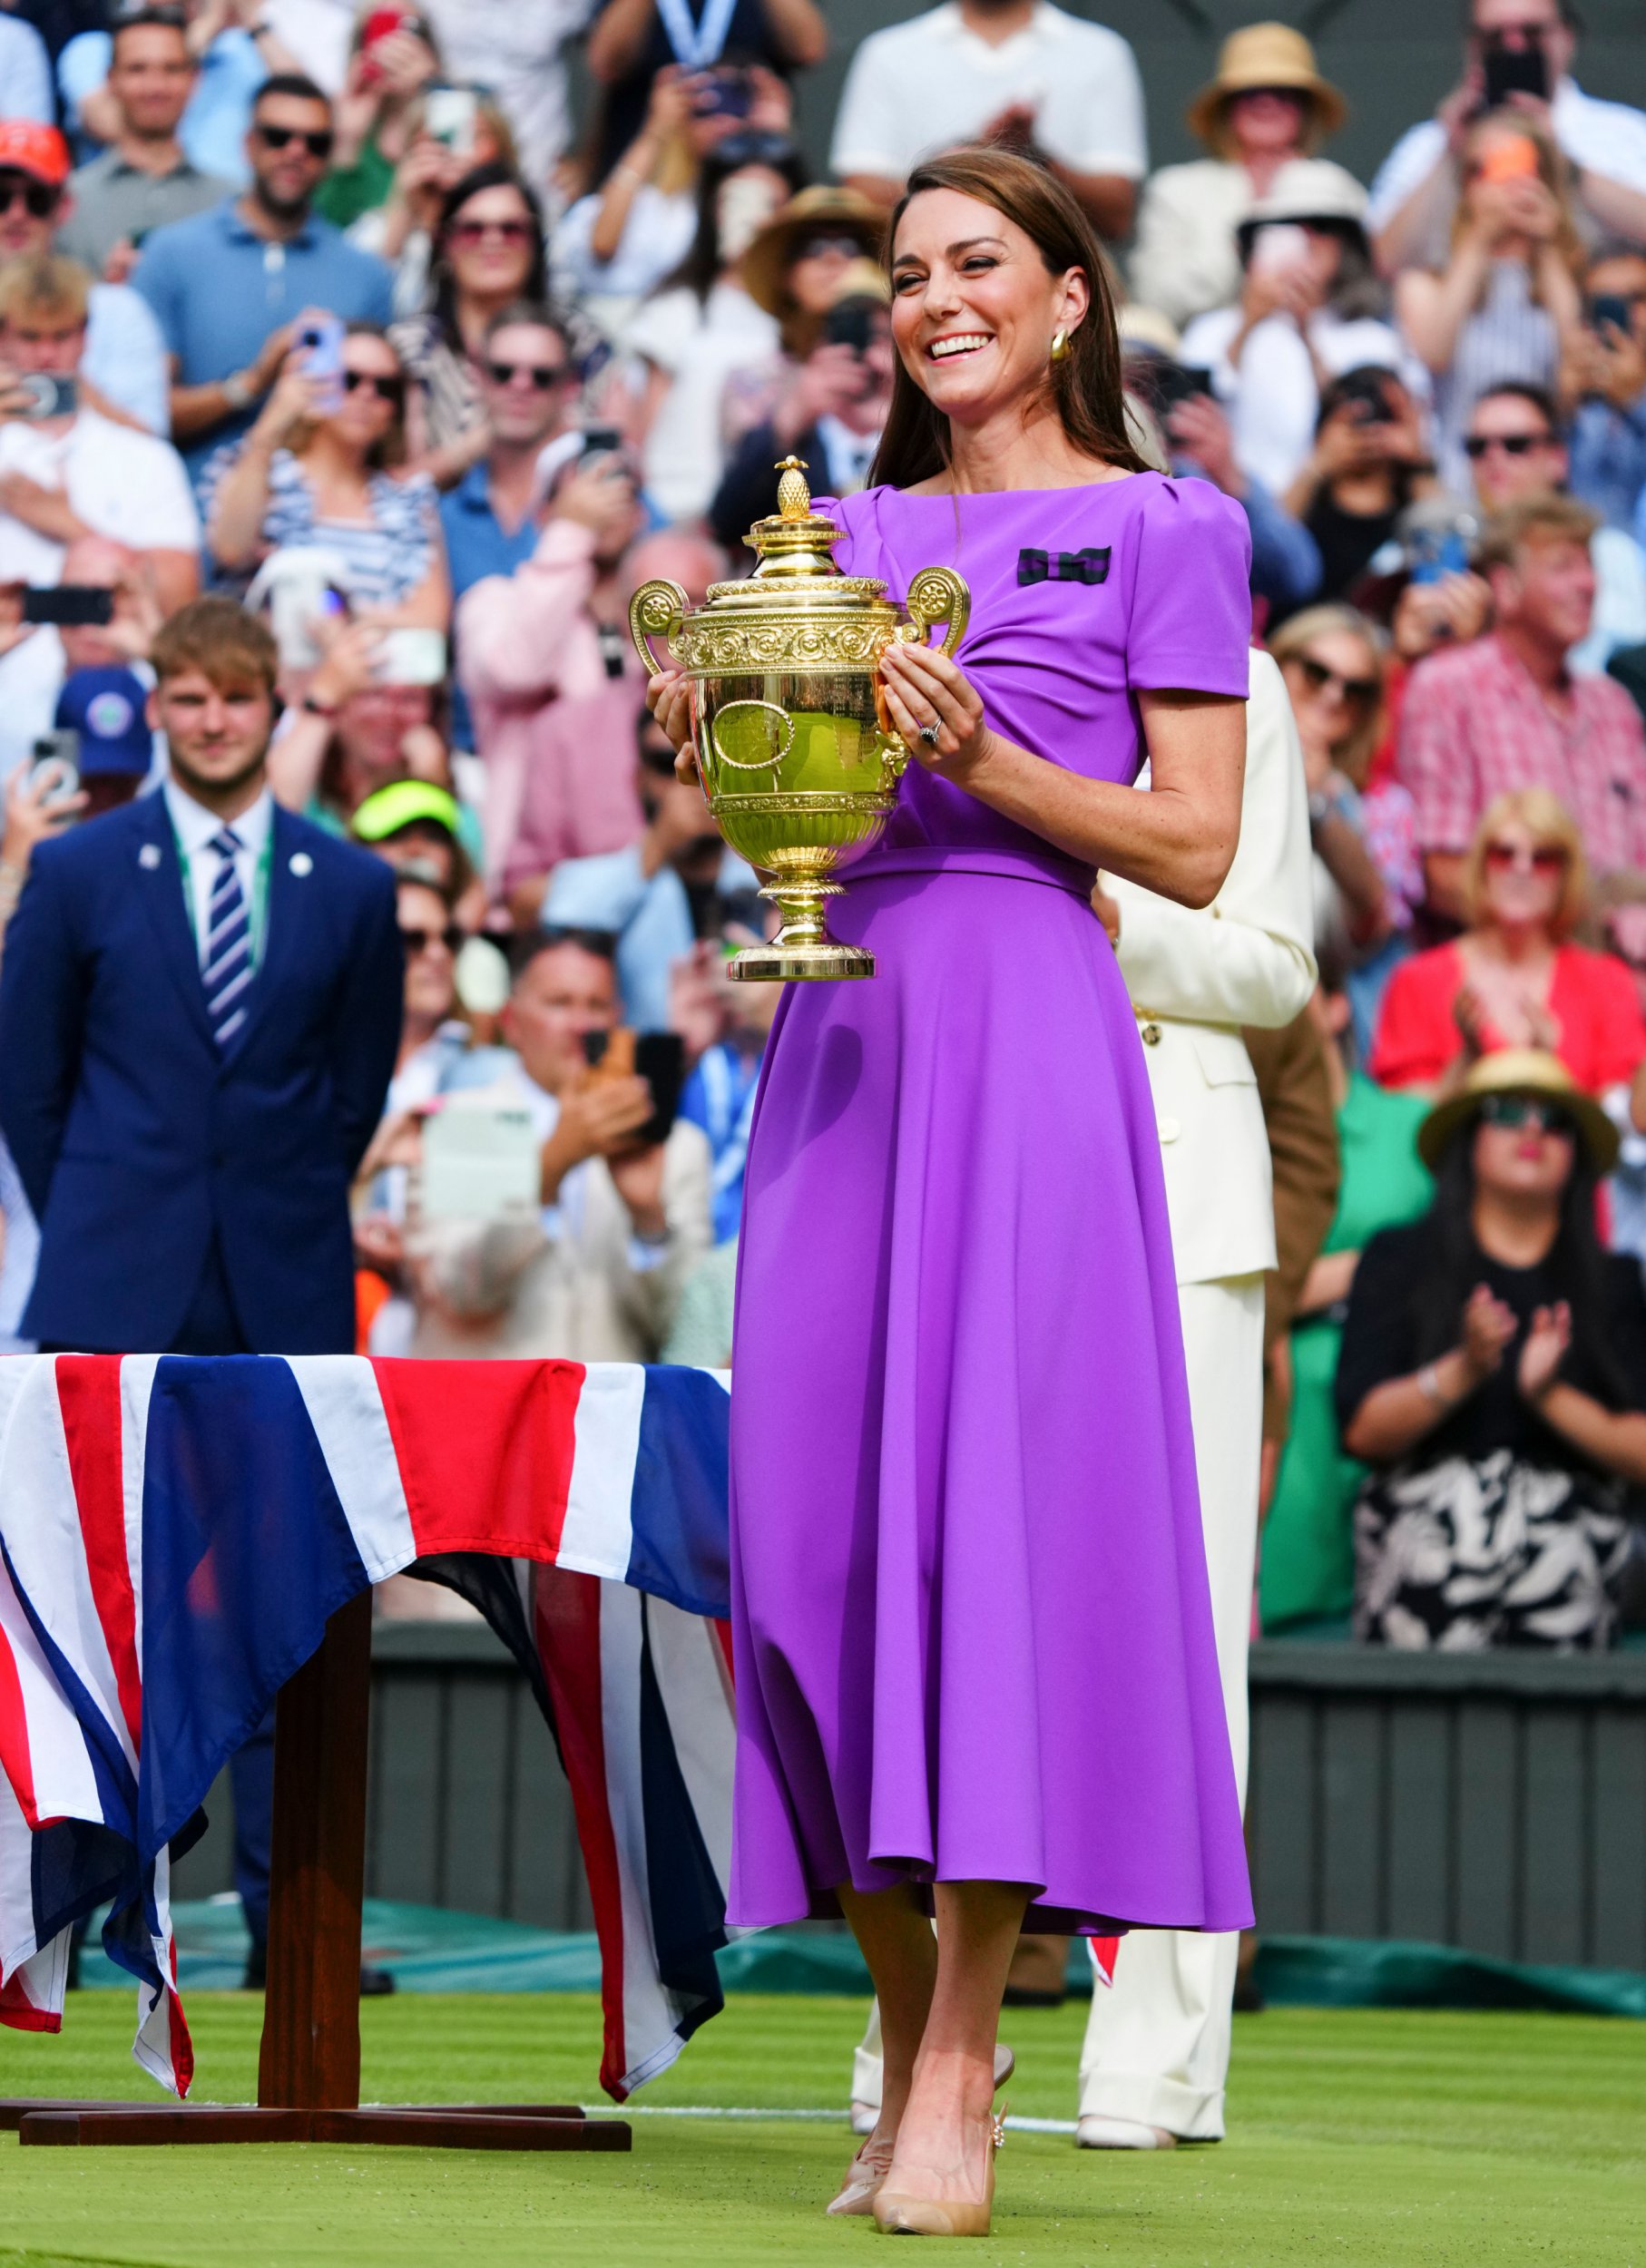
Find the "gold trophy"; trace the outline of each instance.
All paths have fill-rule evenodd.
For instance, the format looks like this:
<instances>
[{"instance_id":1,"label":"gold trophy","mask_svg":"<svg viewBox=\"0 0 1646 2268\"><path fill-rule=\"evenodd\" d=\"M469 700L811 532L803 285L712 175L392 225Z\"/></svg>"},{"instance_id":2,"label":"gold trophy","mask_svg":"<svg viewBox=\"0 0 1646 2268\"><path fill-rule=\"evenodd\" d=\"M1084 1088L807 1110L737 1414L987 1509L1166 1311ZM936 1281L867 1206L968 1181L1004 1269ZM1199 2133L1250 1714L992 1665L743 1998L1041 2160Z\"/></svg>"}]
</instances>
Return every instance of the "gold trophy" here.
<instances>
[{"instance_id":1,"label":"gold trophy","mask_svg":"<svg viewBox=\"0 0 1646 2268\"><path fill-rule=\"evenodd\" d=\"M756 523L745 540L759 557L751 578L711 585L705 606L691 611L686 591L670 580L649 581L632 597L629 619L634 644L649 671L660 667L649 641L660 637L692 682L698 755L710 807L728 844L771 878L761 891L782 909L782 925L771 942L742 950L730 963L730 974L744 980L860 978L874 974L874 955L828 935L826 900L841 892L833 872L877 841L894 805L909 751L889 724L877 669L891 640L926 640L934 623L946 623L941 650L953 654L965 630L971 596L960 575L937 565L917 572L909 585L906 613L887 599L884 581L842 575L831 554L843 531L812 510L802 462L790 455L779 468L779 513Z\"/></svg>"}]
</instances>

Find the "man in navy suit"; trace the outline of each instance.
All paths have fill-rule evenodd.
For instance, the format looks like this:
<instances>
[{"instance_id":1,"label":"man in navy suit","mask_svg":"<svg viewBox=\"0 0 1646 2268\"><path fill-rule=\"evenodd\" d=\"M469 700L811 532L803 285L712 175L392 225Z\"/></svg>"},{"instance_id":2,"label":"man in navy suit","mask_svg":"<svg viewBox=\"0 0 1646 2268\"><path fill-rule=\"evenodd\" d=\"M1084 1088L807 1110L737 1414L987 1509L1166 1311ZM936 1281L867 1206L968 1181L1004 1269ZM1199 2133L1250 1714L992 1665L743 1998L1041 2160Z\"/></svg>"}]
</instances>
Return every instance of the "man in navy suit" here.
<instances>
[{"instance_id":1,"label":"man in navy suit","mask_svg":"<svg viewBox=\"0 0 1646 2268\"><path fill-rule=\"evenodd\" d=\"M265 626L227 598L206 597L174 614L154 641L151 721L166 734L171 768L162 789L40 846L8 934L0 987L0 1119L42 1233L37 1274L23 1329L47 1348L197 1354L349 1353L355 1342L349 1182L379 1119L401 1026L402 960L392 871L273 805L264 773L277 709L275 644ZM266 1924L270 1742L264 1737L236 1758L236 1868L259 1968Z\"/></svg>"}]
</instances>

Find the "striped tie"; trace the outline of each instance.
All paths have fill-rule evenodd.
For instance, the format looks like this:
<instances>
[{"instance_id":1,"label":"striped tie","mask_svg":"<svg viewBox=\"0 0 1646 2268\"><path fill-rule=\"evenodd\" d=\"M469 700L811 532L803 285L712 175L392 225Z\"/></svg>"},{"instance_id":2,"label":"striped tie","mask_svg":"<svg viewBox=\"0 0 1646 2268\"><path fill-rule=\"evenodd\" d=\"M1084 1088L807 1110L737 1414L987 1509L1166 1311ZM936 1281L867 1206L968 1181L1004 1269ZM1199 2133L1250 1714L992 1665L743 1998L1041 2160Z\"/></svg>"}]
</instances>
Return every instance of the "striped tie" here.
<instances>
[{"instance_id":1,"label":"striped tie","mask_svg":"<svg viewBox=\"0 0 1646 2268\"><path fill-rule=\"evenodd\" d=\"M218 854L220 864L212 885L207 921L207 941L202 973L209 1020L220 1050L230 1044L246 1020L246 992L252 976L249 910L237 869L236 855L242 845L231 828L224 828L211 840L210 847Z\"/></svg>"}]
</instances>

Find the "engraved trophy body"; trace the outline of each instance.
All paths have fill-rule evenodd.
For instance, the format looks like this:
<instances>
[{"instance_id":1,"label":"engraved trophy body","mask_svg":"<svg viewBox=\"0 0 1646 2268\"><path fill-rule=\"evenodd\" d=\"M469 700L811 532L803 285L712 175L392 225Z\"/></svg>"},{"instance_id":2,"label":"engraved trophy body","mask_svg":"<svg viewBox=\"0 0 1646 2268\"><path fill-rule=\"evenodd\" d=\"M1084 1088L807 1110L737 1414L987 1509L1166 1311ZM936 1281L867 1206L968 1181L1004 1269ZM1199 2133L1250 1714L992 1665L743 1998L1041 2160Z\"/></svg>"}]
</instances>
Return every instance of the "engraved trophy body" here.
<instances>
[{"instance_id":1,"label":"engraved trophy body","mask_svg":"<svg viewBox=\"0 0 1646 2268\"><path fill-rule=\"evenodd\" d=\"M767 876L761 894L779 905L783 924L771 942L745 949L729 964L731 976L743 979L846 979L873 975L874 954L830 937L826 900L842 890L834 872L878 840L896 801L908 750L887 719L878 679L879 655L893 639L925 639L936 622L946 625L941 650L953 654L965 630L971 597L963 578L947 567L927 567L911 579L906 612L888 600L883 581L842 575L831 553L843 531L812 511L802 464L790 456L780 468L779 513L757 523L746 539L760 561L751 578L711 585L704 606L693 611L679 584L654 580L635 591L628 617L634 643L649 671L659 666L649 641L661 637L691 681L697 751L708 803L728 844Z\"/></svg>"}]
</instances>

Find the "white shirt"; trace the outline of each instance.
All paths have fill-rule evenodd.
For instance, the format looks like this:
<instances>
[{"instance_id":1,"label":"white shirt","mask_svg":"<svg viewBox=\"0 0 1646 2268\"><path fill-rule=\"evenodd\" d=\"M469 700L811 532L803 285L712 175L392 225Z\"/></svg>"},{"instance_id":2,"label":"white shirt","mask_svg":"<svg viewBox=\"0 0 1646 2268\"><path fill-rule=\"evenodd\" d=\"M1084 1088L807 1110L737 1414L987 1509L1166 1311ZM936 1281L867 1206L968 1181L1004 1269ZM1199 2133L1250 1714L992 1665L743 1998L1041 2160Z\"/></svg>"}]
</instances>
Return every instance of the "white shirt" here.
<instances>
[{"instance_id":1,"label":"white shirt","mask_svg":"<svg viewBox=\"0 0 1646 2268\"><path fill-rule=\"evenodd\" d=\"M1074 17L1042 0L1023 29L993 44L968 28L955 0L926 14L870 34L857 48L843 89L829 161L834 174L875 174L901 181L921 155L971 139L1004 108L1021 103L1035 109L1035 138L1047 153L1073 170L1141 180L1148 168L1142 89L1135 58L1127 41L1112 30Z\"/></svg>"},{"instance_id":2,"label":"white shirt","mask_svg":"<svg viewBox=\"0 0 1646 2268\"><path fill-rule=\"evenodd\" d=\"M0 118L30 120L49 124L55 121L52 73L49 54L36 28L7 12L0 15Z\"/></svg>"},{"instance_id":3,"label":"white shirt","mask_svg":"<svg viewBox=\"0 0 1646 2268\"><path fill-rule=\"evenodd\" d=\"M150 431L164 437L170 434L170 375L168 353L157 318L145 299L130 285L114 285L93 281L89 294L86 340L82 367L84 376L115 406L139 419Z\"/></svg>"},{"instance_id":4,"label":"white shirt","mask_svg":"<svg viewBox=\"0 0 1646 2268\"><path fill-rule=\"evenodd\" d=\"M446 77L456 82L482 85L495 97L514 133L523 172L541 191L569 141L569 113L563 50L566 42L583 28L593 13L593 0L424 0L424 10L439 43Z\"/></svg>"},{"instance_id":5,"label":"white shirt","mask_svg":"<svg viewBox=\"0 0 1646 2268\"><path fill-rule=\"evenodd\" d=\"M647 436L643 459L646 491L664 517L671 521L697 519L706 512L720 483L724 454L720 403L728 376L769 360L779 350L779 325L740 286L717 281L704 306L684 287L661 294L640 308L628 331L627 348L673 377Z\"/></svg>"},{"instance_id":6,"label":"white shirt","mask_svg":"<svg viewBox=\"0 0 1646 2268\"><path fill-rule=\"evenodd\" d=\"M64 431L49 433L24 420L0 422L0 471L22 473L44 487L64 491L76 515L96 533L137 549L199 550L201 539L199 519L183 463L168 441L108 421L91 409L83 409ZM0 580L50 586L60 581L64 545L0 513Z\"/></svg>"},{"instance_id":7,"label":"white shirt","mask_svg":"<svg viewBox=\"0 0 1646 2268\"><path fill-rule=\"evenodd\" d=\"M228 823L194 800L171 774L162 787L171 821L181 850L192 924L202 964L204 961L210 904L221 859L211 844L225 826L231 826L241 846L233 861L249 914L254 914L257 870L269 843L274 803L267 787L248 809ZM255 918L252 930L254 956L259 945Z\"/></svg>"},{"instance_id":8,"label":"white shirt","mask_svg":"<svg viewBox=\"0 0 1646 2268\"><path fill-rule=\"evenodd\" d=\"M1240 325L1240 308L1233 304L1196 318L1183 332L1179 357L1186 366L1210 368L1216 395L1230 414L1236 459L1243 471L1279 496L1292 482L1311 450L1320 393L1308 348L1290 318L1274 315L1254 326L1245 341L1238 368L1228 361L1228 350ZM1417 400L1427 403L1429 378L1390 324L1373 318L1345 319L1320 308L1308 319L1309 344L1329 376L1367 364L1393 368Z\"/></svg>"},{"instance_id":9,"label":"white shirt","mask_svg":"<svg viewBox=\"0 0 1646 2268\"><path fill-rule=\"evenodd\" d=\"M1562 151L1575 168L1591 170L1632 191L1646 194L1646 113L1627 105L1589 97L1573 80L1566 76L1558 83L1550 108L1552 128ZM1380 230L1443 161L1446 148L1445 131L1438 120L1430 117L1407 130L1382 164L1371 186L1367 225L1371 231ZM1423 265L1444 266L1449 215L1442 213L1435 240L1418 248L1424 255Z\"/></svg>"},{"instance_id":10,"label":"white shirt","mask_svg":"<svg viewBox=\"0 0 1646 2268\"><path fill-rule=\"evenodd\" d=\"M830 413L818 418L817 430L823 445L829 482L828 494L843 496L860 491L867 484L869 468L881 438L878 429L863 435L854 431Z\"/></svg>"}]
</instances>

